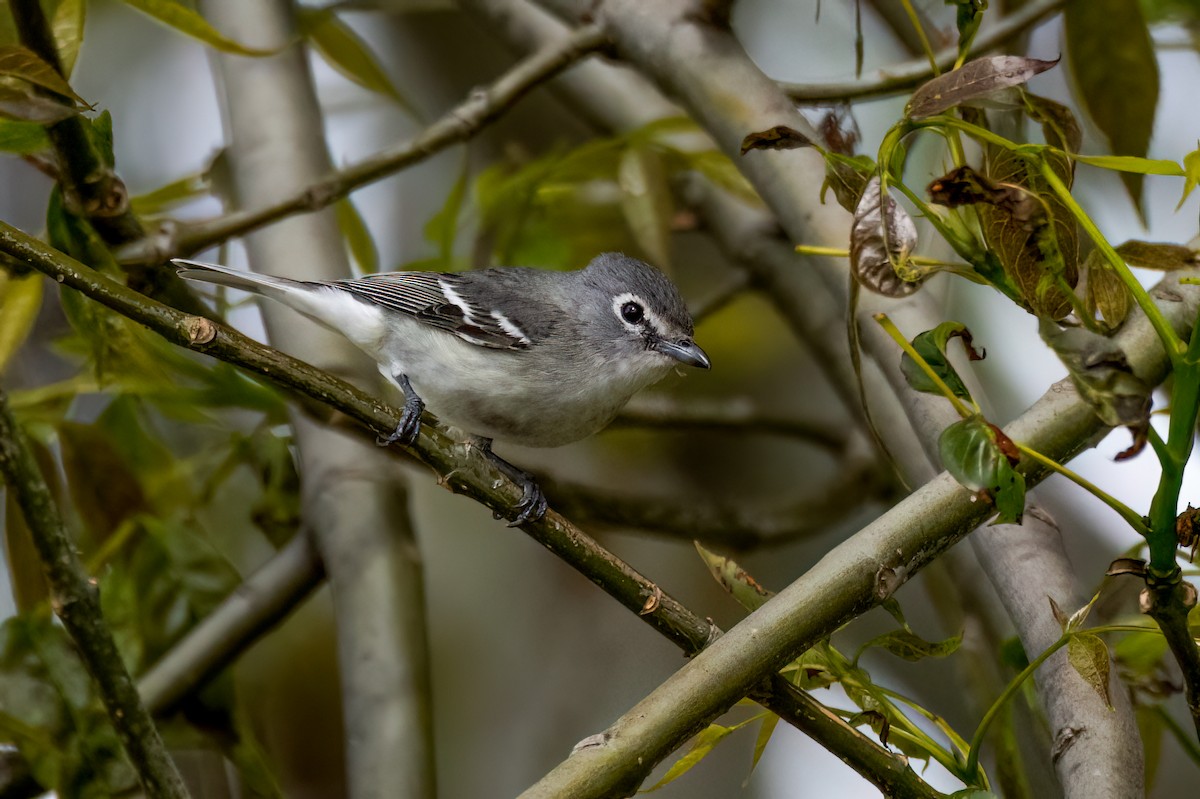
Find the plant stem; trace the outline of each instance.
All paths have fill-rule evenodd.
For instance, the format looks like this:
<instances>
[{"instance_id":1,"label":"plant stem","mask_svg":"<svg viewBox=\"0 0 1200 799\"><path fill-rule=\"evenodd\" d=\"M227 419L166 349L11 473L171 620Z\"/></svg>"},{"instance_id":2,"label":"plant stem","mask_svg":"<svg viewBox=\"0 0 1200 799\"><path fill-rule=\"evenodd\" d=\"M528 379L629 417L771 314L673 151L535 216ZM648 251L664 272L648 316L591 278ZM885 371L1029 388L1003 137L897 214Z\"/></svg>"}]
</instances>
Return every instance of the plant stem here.
<instances>
[{"instance_id":1,"label":"plant stem","mask_svg":"<svg viewBox=\"0 0 1200 799\"><path fill-rule=\"evenodd\" d=\"M1184 351L1184 344L1124 261L1116 252L1096 226L1087 213L1081 208L1050 164L1043 160L1041 164L1041 173L1047 183L1092 239L1098 249L1121 278L1159 337L1173 368L1177 368Z\"/></svg>"},{"instance_id":2,"label":"plant stem","mask_svg":"<svg viewBox=\"0 0 1200 799\"><path fill-rule=\"evenodd\" d=\"M1105 503L1116 512L1140 535L1144 537L1149 537L1150 531L1141 516L1137 514L1134 510L1069 468L1033 449L1019 442L1013 442L1022 453L1075 483Z\"/></svg>"}]
</instances>

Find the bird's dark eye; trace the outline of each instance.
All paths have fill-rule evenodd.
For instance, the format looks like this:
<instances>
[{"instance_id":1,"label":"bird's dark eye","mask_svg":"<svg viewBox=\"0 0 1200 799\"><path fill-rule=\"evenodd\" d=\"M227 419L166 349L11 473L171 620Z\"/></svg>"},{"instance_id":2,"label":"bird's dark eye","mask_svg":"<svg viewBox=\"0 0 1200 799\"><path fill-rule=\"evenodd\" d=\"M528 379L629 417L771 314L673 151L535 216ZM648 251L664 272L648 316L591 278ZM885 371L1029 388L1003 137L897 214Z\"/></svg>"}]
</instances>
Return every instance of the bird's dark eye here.
<instances>
[{"instance_id":1,"label":"bird's dark eye","mask_svg":"<svg viewBox=\"0 0 1200 799\"><path fill-rule=\"evenodd\" d=\"M644 308L637 302L630 301L623 304L620 309L621 317L627 322L631 324L638 324L644 319Z\"/></svg>"}]
</instances>

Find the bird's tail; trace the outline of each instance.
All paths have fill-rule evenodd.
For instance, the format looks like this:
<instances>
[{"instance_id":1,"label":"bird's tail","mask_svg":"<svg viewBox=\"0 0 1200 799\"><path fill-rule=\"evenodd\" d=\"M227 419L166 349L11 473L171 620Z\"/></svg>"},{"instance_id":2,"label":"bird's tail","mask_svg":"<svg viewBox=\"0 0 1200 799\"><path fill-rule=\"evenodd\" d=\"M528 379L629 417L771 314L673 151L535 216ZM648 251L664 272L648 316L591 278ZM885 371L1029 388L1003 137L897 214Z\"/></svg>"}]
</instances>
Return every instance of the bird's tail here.
<instances>
[{"instance_id":1,"label":"bird's tail","mask_svg":"<svg viewBox=\"0 0 1200 799\"><path fill-rule=\"evenodd\" d=\"M185 279L216 284L262 295L289 304L288 297L307 287L303 283L290 279L259 274L230 268L225 266L182 259L173 259L178 275Z\"/></svg>"}]
</instances>

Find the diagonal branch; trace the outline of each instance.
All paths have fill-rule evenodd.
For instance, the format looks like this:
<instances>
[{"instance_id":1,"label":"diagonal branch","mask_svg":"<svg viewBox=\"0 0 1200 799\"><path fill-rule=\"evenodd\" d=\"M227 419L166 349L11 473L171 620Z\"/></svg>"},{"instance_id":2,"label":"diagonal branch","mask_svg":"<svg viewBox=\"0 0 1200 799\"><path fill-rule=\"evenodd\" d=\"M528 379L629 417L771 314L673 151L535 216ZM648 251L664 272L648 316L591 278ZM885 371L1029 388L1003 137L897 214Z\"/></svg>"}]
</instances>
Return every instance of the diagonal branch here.
<instances>
[{"instance_id":1,"label":"diagonal branch","mask_svg":"<svg viewBox=\"0 0 1200 799\"><path fill-rule=\"evenodd\" d=\"M145 790L152 796L185 799L189 794L130 676L110 631L102 618L97 585L85 570L39 468L9 408L6 394L0 389L0 470L24 515L50 587L52 607L77 646L82 661L95 682L110 719Z\"/></svg>"},{"instance_id":2,"label":"diagonal branch","mask_svg":"<svg viewBox=\"0 0 1200 799\"><path fill-rule=\"evenodd\" d=\"M373 436L386 435L396 428L400 413L328 374L204 318L188 315L140 295L0 221L0 250L150 329L177 345L200 351L267 378L290 393L328 404L359 423ZM551 509L539 522L523 524L520 528L690 655L709 644L721 631L696 615ZM778 681L771 677L770 695L757 696L761 703L816 738L857 744L838 753L871 781L900 797L937 797L907 765L903 758L879 747L864 736L848 734L843 722L810 706L804 710L796 705L791 691L777 693ZM442 484L491 508L499 516L510 516L521 489L473 448L451 439L438 425L435 416L424 414L419 439L413 447L400 448L435 470Z\"/></svg>"},{"instance_id":3,"label":"diagonal branch","mask_svg":"<svg viewBox=\"0 0 1200 799\"><path fill-rule=\"evenodd\" d=\"M580 28L571 35L524 59L488 87L480 88L413 139L396 145L358 163L332 173L289 197L258 208L237 211L213 220L193 224L167 223L157 232L121 247L116 253L122 264L159 264L173 257L189 256L238 236L257 230L288 216L320 210L364 186L389 176L455 144L466 141L504 113L529 92L584 57L604 47L608 39L597 26L589 25Z\"/></svg>"}]
</instances>

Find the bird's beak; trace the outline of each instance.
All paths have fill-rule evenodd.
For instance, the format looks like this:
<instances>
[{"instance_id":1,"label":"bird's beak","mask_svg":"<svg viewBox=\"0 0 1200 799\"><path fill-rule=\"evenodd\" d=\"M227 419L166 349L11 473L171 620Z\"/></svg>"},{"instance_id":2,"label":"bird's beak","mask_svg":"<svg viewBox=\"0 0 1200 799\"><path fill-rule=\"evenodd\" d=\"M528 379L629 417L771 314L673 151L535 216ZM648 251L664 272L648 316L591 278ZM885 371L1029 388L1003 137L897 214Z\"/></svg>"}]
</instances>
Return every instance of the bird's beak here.
<instances>
[{"instance_id":1,"label":"bird's beak","mask_svg":"<svg viewBox=\"0 0 1200 799\"><path fill-rule=\"evenodd\" d=\"M662 339L658 339L651 345L653 349L684 364L704 369L711 369L711 364L709 358L701 348L689 339L683 339L678 342L672 342Z\"/></svg>"}]
</instances>

